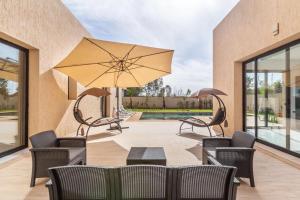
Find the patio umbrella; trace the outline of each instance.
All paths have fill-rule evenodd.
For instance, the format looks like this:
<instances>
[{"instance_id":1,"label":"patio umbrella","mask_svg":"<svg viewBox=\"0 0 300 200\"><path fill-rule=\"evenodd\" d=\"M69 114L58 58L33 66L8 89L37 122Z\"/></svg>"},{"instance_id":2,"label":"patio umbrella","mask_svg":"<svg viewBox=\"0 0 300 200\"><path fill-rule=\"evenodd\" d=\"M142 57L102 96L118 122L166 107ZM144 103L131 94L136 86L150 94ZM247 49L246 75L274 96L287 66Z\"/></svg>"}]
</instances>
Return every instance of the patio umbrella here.
<instances>
[{"instance_id":1,"label":"patio umbrella","mask_svg":"<svg viewBox=\"0 0 300 200\"><path fill-rule=\"evenodd\" d=\"M160 77L171 73L171 63L174 50L156 48L137 45L106 41L88 38L83 38L81 42L77 45L71 53L57 65L56 64L55 69L73 78L86 87L119 87L123 88L128 87L140 87Z\"/></svg>"},{"instance_id":2,"label":"patio umbrella","mask_svg":"<svg viewBox=\"0 0 300 200\"><path fill-rule=\"evenodd\" d=\"M155 48L132 44L113 42L89 38L83 38L80 43L76 46L70 54L57 65L56 64L55 69L73 78L86 87L113 87L120 88L133 87L140 87L158 78L171 73L171 63L174 50ZM119 99L118 101L118 111L119 109ZM117 91L117 93L117 98L119 95Z\"/></svg>"}]
</instances>

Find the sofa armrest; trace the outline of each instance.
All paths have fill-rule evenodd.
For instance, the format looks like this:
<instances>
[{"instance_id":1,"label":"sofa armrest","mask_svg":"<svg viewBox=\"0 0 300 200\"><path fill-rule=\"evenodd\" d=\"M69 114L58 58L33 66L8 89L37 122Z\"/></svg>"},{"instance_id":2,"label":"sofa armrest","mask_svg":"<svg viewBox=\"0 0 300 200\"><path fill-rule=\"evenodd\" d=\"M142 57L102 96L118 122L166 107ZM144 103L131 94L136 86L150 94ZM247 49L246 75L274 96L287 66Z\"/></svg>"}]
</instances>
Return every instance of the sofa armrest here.
<instances>
[{"instance_id":1,"label":"sofa armrest","mask_svg":"<svg viewBox=\"0 0 300 200\"><path fill-rule=\"evenodd\" d=\"M237 190L237 189L240 185L240 181L235 177L234 176L233 184L232 199L232 200L236 200ZM221 166L222 166L222 164L216 160L216 159L211 156L208 156L208 163L212 165Z\"/></svg>"},{"instance_id":2,"label":"sofa armrest","mask_svg":"<svg viewBox=\"0 0 300 200\"><path fill-rule=\"evenodd\" d=\"M210 156L208 156L207 161L208 159L208 164L218 166L222 166L222 164L217 161L214 157Z\"/></svg>"},{"instance_id":3,"label":"sofa armrest","mask_svg":"<svg viewBox=\"0 0 300 200\"><path fill-rule=\"evenodd\" d=\"M231 165L235 166L235 164L239 163L252 162L255 149L251 148L241 147L219 147L217 148L216 149L216 159L221 163L224 165Z\"/></svg>"},{"instance_id":4,"label":"sofa armrest","mask_svg":"<svg viewBox=\"0 0 300 200\"><path fill-rule=\"evenodd\" d=\"M69 149L67 148L60 148L54 147L56 148L31 148L30 150L33 156L33 158L40 160L45 160L46 162L50 162L50 160L60 160L67 165L70 157Z\"/></svg>"},{"instance_id":5,"label":"sofa armrest","mask_svg":"<svg viewBox=\"0 0 300 200\"><path fill-rule=\"evenodd\" d=\"M222 166L222 164L216 160L216 159L211 156L208 157L209 164L217 166ZM240 185L240 181L236 178L234 180L234 185L235 183L238 187Z\"/></svg>"},{"instance_id":6,"label":"sofa armrest","mask_svg":"<svg viewBox=\"0 0 300 200\"><path fill-rule=\"evenodd\" d=\"M240 147L216 147L216 152L251 152L249 153L255 152L255 149L254 148Z\"/></svg>"},{"instance_id":7,"label":"sofa armrest","mask_svg":"<svg viewBox=\"0 0 300 200\"><path fill-rule=\"evenodd\" d=\"M203 138L203 147L230 147L231 143L231 138L221 137L216 137L214 138Z\"/></svg>"},{"instance_id":8,"label":"sofa armrest","mask_svg":"<svg viewBox=\"0 0 300 200\"><path fill-rule=\"evenodd\" d=\"M86 138L84 137L65 137L63 138L57 138L59 148L60 147L86 147Z\"/></svg>"}]
</instances>

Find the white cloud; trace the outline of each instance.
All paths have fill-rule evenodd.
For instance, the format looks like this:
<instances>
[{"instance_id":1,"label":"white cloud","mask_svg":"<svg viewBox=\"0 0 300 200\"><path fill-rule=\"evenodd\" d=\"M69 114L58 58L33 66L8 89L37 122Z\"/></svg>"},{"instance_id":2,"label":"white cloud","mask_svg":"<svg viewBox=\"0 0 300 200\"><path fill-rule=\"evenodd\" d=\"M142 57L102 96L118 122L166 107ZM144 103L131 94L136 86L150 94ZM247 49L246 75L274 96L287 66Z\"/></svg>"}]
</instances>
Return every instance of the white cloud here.
<instances>
[{"instance_id":1,"label":"white cloud","mask_svg":"<svg viewBox=\"0 0 300 200\"><path fill-rule=\"evenodd\" d=\"M164 78L165 83L177 88L196 90L203 87L212 87L212 30L237 2L239 0L140 0L64 0L64 2L74 14L95 37L102 39L139 44L164 48L175 49L172 74Z\"/></svg>"}]
</instances>

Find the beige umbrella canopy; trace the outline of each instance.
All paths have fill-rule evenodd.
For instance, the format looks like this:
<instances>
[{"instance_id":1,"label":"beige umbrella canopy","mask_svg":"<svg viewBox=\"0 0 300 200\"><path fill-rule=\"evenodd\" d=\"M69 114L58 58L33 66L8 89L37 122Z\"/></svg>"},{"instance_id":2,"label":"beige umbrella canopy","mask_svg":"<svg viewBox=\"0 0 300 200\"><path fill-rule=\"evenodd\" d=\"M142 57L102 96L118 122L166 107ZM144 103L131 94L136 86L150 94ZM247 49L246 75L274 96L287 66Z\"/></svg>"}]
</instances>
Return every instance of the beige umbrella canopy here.
<instances>
[{"instance_id":1,"label":"beige umbrella canopy","mask_svg":"<svg viewBox=\"0 0 300 200\"><path fill-rule=\"evenodd\" d=\"M88 89L83 92L79 95L79 97L87 95L95 96L96 97L109 96L111 93L108 91L104 89L98 88L91 88L89 89Z\"/></svg>"},{"instance_id":2,"label":"beige umbrella canopy","mask_svg":"<svg viewBox=\"0 0 300 200\"><path fill-rule=\"evenodd\" d=\"M13 61L6 59L0 57L0 78L1 78L14 81L18 81L18 71L19 67L20 67L18 62Z\"/></svg>"},{"instance_id":3,"label":"beige umbrella canopy","mask_svg":"<svg viewBox=\"0 0 300 200\"><path fill-rule=\"evenodd\" d=\"M83 38L82 40L69 55L56 66L55 69L71 77L79 82L86 87L119 87L123 88L128 87L140 87L158 78L171 73L171 63L174 50L162 49L131 44L120 43L87 38Z\"/></svg>"},{"instance_id":4,"label":"beige umbrella canopy","mask_svg":"<svg viewBox=\"0 0 300 200\"><path fill-rule=\"evenodd\" d=\"M212 95L215 96L219 95L223 95L227 96L227 94L217 89L211 88L204 88L192 94L191 97L196 98L200 98L204 96Z\"/></svg>"}]
</instances>

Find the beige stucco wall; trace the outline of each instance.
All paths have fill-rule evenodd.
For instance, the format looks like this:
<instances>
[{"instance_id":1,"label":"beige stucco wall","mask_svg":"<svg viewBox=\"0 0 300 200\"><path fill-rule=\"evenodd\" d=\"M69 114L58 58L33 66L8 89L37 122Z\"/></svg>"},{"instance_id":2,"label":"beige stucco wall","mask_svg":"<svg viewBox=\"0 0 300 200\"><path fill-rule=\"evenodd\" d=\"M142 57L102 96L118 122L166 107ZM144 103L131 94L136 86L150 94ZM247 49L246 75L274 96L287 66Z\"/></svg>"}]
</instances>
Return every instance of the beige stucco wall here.
<instances>
[{"instance_id":1,"label":"beige stucco wall","mask_svg":"<svg viewBox=\"0 0 300 200\"><path fill-rule=\"evenodd\" d=\"M242 130L242 62L248 59L300 38L300 0L241 0L233 9L214 30L213 35L213 86L226 92L228 96L224 98L228 111L228 122L229 126L225 129L228 136L235 130ZM273 33L273 27L279 22L279 34L274 36Z\"/></svg>"},{"instance_id":2,"label":"beige stucco wall","mask_svg":"<svg viewBox=\"0 0 300 200\"><path fill-rule=\"evenodd\" d=\"M29 135L45 130L55 129L61 136L76 130L77 124L72 115L72 106L74 101L68 100L68 86L67 77L56 71L51 69L70 52L81 39L84 35L90 37L90 35L65 6L60 0L24 0L20 1L4 0L0 0L0 37L29 49ZM99 111L99 102L92 98L88 100L87 106L92 115L98 115Z\"/></svg>"}]
</instances>

